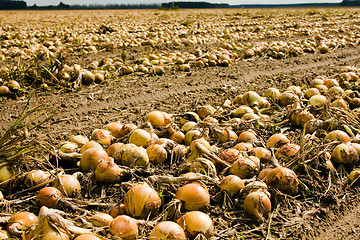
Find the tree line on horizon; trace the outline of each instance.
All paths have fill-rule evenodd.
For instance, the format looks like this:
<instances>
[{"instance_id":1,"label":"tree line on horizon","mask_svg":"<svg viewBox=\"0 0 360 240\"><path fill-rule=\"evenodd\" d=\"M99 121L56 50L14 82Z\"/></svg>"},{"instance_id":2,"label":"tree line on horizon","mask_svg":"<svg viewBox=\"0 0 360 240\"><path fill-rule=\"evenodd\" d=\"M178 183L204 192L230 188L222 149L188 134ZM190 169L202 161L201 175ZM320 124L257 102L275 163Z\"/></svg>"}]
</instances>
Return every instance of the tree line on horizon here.
<instances>
[{"instance_id":1,"label":"tree line on horizon","mask_svg":"<svg viewBox=\"0 0 360 240\"><path fill-rule=\"evenodd\" d=\"M248 5L250 4L234 5L224 4L220 4L205 2L190 2L178 1L159 4L108 4L104 5L100 4L80 5L71 5L60 2L59 5L39 6L35 5L31 6L27 6L26 2L22 0L0 0L0 10L25 9L166 9L174 9L199 8L238 8L249 7L253 8L260 7L275 7L298 6L317 6L321 5L330 6L360 6L360 0L344 0L340 3L324 4L315 3L311 4L278 4L274 5L256 4Z\"/></svg>"}]
</instances>

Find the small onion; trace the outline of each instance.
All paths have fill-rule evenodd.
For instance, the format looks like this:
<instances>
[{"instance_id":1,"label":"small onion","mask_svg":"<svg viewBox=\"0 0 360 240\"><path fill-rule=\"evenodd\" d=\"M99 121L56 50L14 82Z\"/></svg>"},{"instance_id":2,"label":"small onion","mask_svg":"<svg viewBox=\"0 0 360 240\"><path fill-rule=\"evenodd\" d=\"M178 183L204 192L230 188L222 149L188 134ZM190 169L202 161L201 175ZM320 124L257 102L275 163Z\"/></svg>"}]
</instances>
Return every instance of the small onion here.
<instances>
[{"instance_id":1,"label":"small onion","mask_svg":"<svg viewBox=\"0 0 360 240\"><path fill-rule=\"evenodd\" d=\"M62 197L62 194L57 188L53 187L44 187L46 188L42 188L38 193L36 199L37 203L41 206L45 206L51 208L55 208Z\"/></svg>"},{"instance_id":2,"label":"small onion","mask_svg":"<svg viewBox=\"0 0 360 240\"><path fill-rule=\"evenodd\" d=\"M341 143L335 147L332 153L331 158L335 163L340 164L347 164L351 165L355 163L359 160L359 156L356 149L352 146L344 143Z\"/></svg>"},{"instance_id":3,"label":"small onion","mask_svg":"<svg viewBox=\"0 0 360 240\"><path fill-rule=\"evenodd\" d=\"M167 160L167 152L165 148L161 145L157 144L154 144L147 147L146 152L148 156L150 162L156 165L164 162Z\"/></svg>"},{"instance_id":4,"label":"small onion","mask_svg":"<svg viewBox=\"0 0 360 240\"><path fill-rule=\"evenodd\" d=\"M210 105L205 105L201 107L198 112L198 116L202 119L203 119L208 116L211 115L213 115L216 111L216 109Z\"/></svg>"},{"instance_id":5,"label":"small onion","mask_svg":"<svg viewBox=\"0 0 360 240\"><path fill-rule=\"evenodd\" d=\"M50 180L51 178L51 174L48 172L41 170L32 170L26 174L24 178L24 183L28 188L33 187L40 184L44 183Z\"/></svg>"},{"instance_id":6,"label":"small onion","mask_svg":"<svg viewBox=\"0 0 360 240\"><path fill-rule=\"evenodd\" d=\"M135 144L135 145L143 147L147 146L150 143L152 139L152 137L150 133L143 129L135 129L131 134L129 138L129 143Z\"/></svg>"},{"instance_id":7,"label":"small onion","mask_svg":"<svg viewBox=\"0 0 360 240\"><path fill-rule=\"evenodd\" d=\"M188 236L192 239L196 237L197 235L201 234L206 237L206 240L214 235L214 227L213 222L209 215L199 211L191 211L189 212L188 212L183 216L179 219L177 221L180 226L184 229Z\"/></svg>"},{"instance_id":8,"label":"small onion","mask_svg":"<svg viewBox=\"0 0 360 240\"><path fill-rule=\"evenodd\" d=\"M183 186L176 192L175 199L177 199L183 202L183 207L186 211L190 211L199 210L204 208L210 204L210 195L205 185L204 187L201 183L197 182L193 182Z\"/></svg>"},{"instance_id":9,"label":"small onion","mask_svg":"<svg viewBox=\"0 0 360 240\"><path fill-rule=\"evenodd\" d=\"M293 157L297 155L300 151L300 145L296 144L293 144L289 143L284 145L283 145L275 152L275 156L277 159L281 159L282 156Z\"/></svg>"},{"instance_id":10,"label":"small onion","mask_svg":"<svg viewBox=\"0 0 360 240\"><path fill-rule=\"evenodd\" d=\"M150 123L153 127L158 128L163 127L165 123L165 119L162 113L161 112L156 110L149 113L148 114L146 117L146 121Z\"/></svg>"},{"instance_id":11,"label":"small onion","mask_svg":"<svg viewBox=\"0 0 360 240\"><path fill-rule=\"evenodd\" d=\"M87 149L92 148L98 148L103 149L103 147L98 142L94 141L89 141L87 142L81 147L80 152L81 154L85 152Z\"/></svg>"},{"instance_id":12,"label":"small onion","mask_svg":"<svg viewBox=\"0 0 360 240\"><path fill-rule=\"evenodd\" d=\"M353 182L358 180L360 176L360 168L357 168L353 169L350 173L348 177L351 183L353 183Z\"/></svg>"},{"instance_id":13,"label":"small onion","mask_svg":"<svg viewBox=\"0 0 360 240\"><path fill-rule=\"evenodd\" d=\"M93 234L82 234L80 235L73 239L76 240L101 240L100 238Z\"/></svg>"},{"instance_id":14,"label":"small onion","mask_svg":"<svg viewBox=\"0 0 360 240\"><path fill-rule=\"evenodd\" d=\"M341 130L335 130L333 131L332 131L325 136L324 140L327 142L340 141L346 143L351 142L351 139L347 133Z\"/></svg>"},{"instance_id":15,"label":"small onion","mask_svg":"<svg viewBox=\"0 0 360 240\"><path fill-rule=\"evenodd\" d=\"M101 162L105 161L109 161L109 156L105 150L96 147L94 148L90 148L83 152L80 162L80 168L84 171L86 171L95 170L97 165Z\"/></svg>"},{"instance_id":16,"label":"small onion","mask_svg":"<svg viewBox=\"0 0 360 240\"><path fill-rule=\"evenodd\" d=\"M38 220L37 216L32 213L28 212L17 212L10 218L7 225L7 229L9 233L13 236L20 237L22 234L24 232L35 224Z\"/></svg>"},{"instance_id":17,"label":"small onion","mask_svg":"<svg viewBox=\"0 0 360 240\"><path fill-rule=\"evenodd\" d=\"M179 131L175 131L172 135L171 133L170 139L176 142L177 143L181 144L183 143L185 138L185 134L183 132Z\"/></svg>"},{"instance_id":18,"label":"small onion","mask_svg":"<svg viewBox=\"0 0 360 240\"><path fill-rule=\"evenodd\" d=\"M244 203L244 208L245 212L246 212L252 216L258 221L263 221L263 218L268 216L269 213L271 209L271 202L268 195L264 192L260 190L249 193L245 198Z\"/></svg>"},{"instance_id":19,"label":"small onion","mask_svg":"<svg viewBox=\"0 0 360 240\"><path fill-rule=\"evenodd\" d=\"M81 190L81 186L80 183L75 176L66 174L59 176L57 181L55 183L54 187L55 187L61 191L62 193L63 194L70 197L73 197L79 194Z\"/></svg>"},{"instance_id":20,"label":"small onion","mask_svg":"<svg viewBox=\"0 0 360 240\"><path fill-rule=\"evenodd\" d=\"M62 145L59 148L60 151L64 153L71 153L76 152L77 148L78 150L78 145L74 143L70 142L65 142L60 144Z\"/></svg>"},{"instance_id":21,"label":"small onion","mask_svg":"<svg viewBox=\"0 0 360 240\"><path fill-rule=\"evenodd\" d=\"M123 176L123 170L116 164L112 158L109 159L111 160L101 162L98 164L95 170L95 180L101 183L110 184L115 183L120 181Z\"/></svg>"},{"instance_id":22,"label":"small onion","mask_svg":"<svg viewBox=\"0 0 360 240\"><path fill-rule=\"evenodd\" d=\"M284 107L286 106L294 103L298 97L292 92L288 92L286 91L284 92L280 95L278 99L280 106Z\"/></svg>"},{"instance_id":23,"label":"small onion","mask_svg":"<svg viewBox=\"0 0 360 240\"><path fill-rule=\"evenodd\" d=\"M254 161L253 160L253 159L242 157L240 157L231 165L230 169L230 173L239 177L243 179L245 179L253 177L259 170L259 163Z\"/></svg>"},{"instance_id":24,"label":"small onion","mask_svg":"<svg viewBox=\"0 0 360 240\"><path fill-rule=\"evenodd\" d=\"M163 221L165 222L161 222L156 225L155 226L150 233L148 239L151 240L185 240L187 239L184 231L182 227L178 224L174 222L168 221Z\"/></svg>"},{"instance_id":25,"label":"small onion","mask_svg":"<svg viewBox=\"0 0 360 240\"><path fill-rule=\"evenodd\" d=\"M312 106L317 107L321 107L325 105L327 101L327 98L325 96L321 95L316 95L312 96L309 100L309 104Z\"/></svg>"},{"instance_id":26,"label":"small onion","mask_svg":"<svg viewBox=\"0 0 360 240\"><path fill-rule=\"evenodd\" d=\"M0 187L5 187L9 186L11 178L13 177L14 173L13 169L9 165L5 164L6 165L0 165Z\"/></svg>"},{"instance_id":27,"label":"small onion","mask_svg":"<svg viewBox=\"0 0 360 240\"><path fill-rule=\"evenodd\" d=\"M118 138L122 137L121 131L124 125L119 122L112 122L108 124L103 128L106 130L108 130L111 134L113 136L116 138Z\"/></svg>"},{"instance_id":28,"label":"small onion","mask_svg":"<svg viewBox=\"0 0 360 240\"><path fill-rule=\"evenodd\" d=\"M191 121L186 122L182 127L181 130L185 132L185 133L189 131L194 128L197 124L198 123Z\"/></svg>"},{"instance_id":29,"label":"small onion","mask_svg":"<svg viewBox=\"0 0 360 240\"><path fill-rule=\"evenodd\" d=\"M276 167L269 172L266 177L266 184L275 188L286 194L295 195L298 191L299 180L298 179L296 174L291 170L285 167Z\"/></svg>"},{"instance_id":30,"label":"small onion","mask_svg":"<svg viewBox=\"0 0 360 240\"><path fill-rule=\"evenodd\" d=\"M128 214L133 217L147 218L149 214L155 214L161 206L161 200L157 192L146 183L141 183L143 184L138 184L133 186L126 194L124 200L125 209Z\"/></svg>"},{"instance_id":31,"label":"small onion","mask_svg":"<svg viewBox=\"0 0 360 240\"><path fill-rule=\"evenodd\" d=\"M257 141L257 138L254 132L250 131L245 131L243 132L239 135L239 136L237 140L239 142L249 142L253 143Z\"/></svg>"},{"instance_id":32,"label":"small onion","mask_svg":"<svg viewBox=\"0 0 360 240\"><path fill-rule=\"evenodd\" d=\"M267 142L267 147L272 147L277 148L281 146L290 142L290 141L286 136L285 134L279 133L280 134L275 134L270 137Z\"/></svg>"},{"instance_id":33,"label":"small onion","mask_svg":"<svg viewBox=\"0 0 360 240\"><path fill-rule=\"evenodd\" d=\"M137 221L131 217L124 215L120 215L113 219L113 221L111 222L109 230L112 235L119 237L124 240L132 240L137 239L138 234L138 230Z\"/></svg>"},{"instance_id":34,"label":"small onion","mask_svg":"<svg viewBox=\"0 0 360 240\"><path fill-rule=\"evenodd\" d=\"M106 213L102 213L100 211L99 213L95 213L95 214L86 218L86 220L92 224L97 227L103 227L110 226L113 220L113 217L110 215Z\"/></svg>"},{"instance_id":35,"label":"small onion","mask_svg":"<svg viewBox=\"0 0 360 240\"><path fill-rule=\"evenodd\" d=\"M112 136L110 131L103 129L95 129L92 133L92 134L91 138L97 142L104 145L110 145L114 139L114 136Z\"/></svg>"},{"instance_id":36,"label":"small onion","mask_svg":"<svg viewBox=\"0 0 360 240\"><path fill-rule=\"evenodd\" d=\"M239 193L242 188L244 188L245 185L243 180L237 176L235 175L228 175L222 179L219 186L222 191L226 191L230 196L235 195Z\"/></svg>"},{"instance_id":37,"label":"small onion","mask_svg":"<svg viewBox=\"0 0 360 240\"><path fill-rule=\"evenodd\" d=\"M308 99L315 95L320 95L320 91L316 88L312 87L314 88L308 88L310 89L306 90L305 95L306 98Z\"/></svg>"}]
</instances>

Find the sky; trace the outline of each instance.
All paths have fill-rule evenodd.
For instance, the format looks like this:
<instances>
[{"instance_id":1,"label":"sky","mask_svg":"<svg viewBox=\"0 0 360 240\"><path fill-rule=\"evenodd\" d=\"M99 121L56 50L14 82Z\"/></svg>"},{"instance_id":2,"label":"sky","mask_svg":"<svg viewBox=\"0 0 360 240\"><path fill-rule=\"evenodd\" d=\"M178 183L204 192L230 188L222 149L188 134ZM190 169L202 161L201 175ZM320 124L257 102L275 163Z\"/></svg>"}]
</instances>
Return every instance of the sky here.
<instances>
[{"instance_id":1,"label":"sky","mask_svg":"<svg viewBox=\"0 0 360 240\"><path fill-rule=\"evenodd\" d=\"M156 3L169 2L172 0L101 0L103 1L95 0L24 0L29 7L35 4L39 6L50 5L57 5L61 2L72 5L78 4L83 5L96 4L100 4L104 5L109 4L147 4ZM341 0L175 0L178 1L202 1L214 3L227 3L231 5L248 4L282 4L305 3L335 3L343 1Z\"/></svg>"}]
</instances>

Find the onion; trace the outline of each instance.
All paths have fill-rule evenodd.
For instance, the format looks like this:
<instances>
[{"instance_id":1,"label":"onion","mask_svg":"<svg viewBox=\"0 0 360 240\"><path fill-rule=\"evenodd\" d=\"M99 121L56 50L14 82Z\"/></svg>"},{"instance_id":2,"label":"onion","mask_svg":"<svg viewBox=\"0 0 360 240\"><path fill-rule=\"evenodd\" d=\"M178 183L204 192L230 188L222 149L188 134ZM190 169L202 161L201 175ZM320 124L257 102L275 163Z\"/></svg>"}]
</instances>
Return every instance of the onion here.
<instances>
[{"instance_id":1,"label":"onion","mask_svg":"<svg viewBox=\"0 0 360 240\"><path fill-rule=\"evenodd\" d=\"M300 97L302 96L302 92L300 87L298 86L289 86L285 91L289 92L293 92L294 93L298 96Z\"/></svg>"},{"instance_id":2,"label":"onion","mask_svg":"<svg viewBox=\"0 0 360 240\"><path fill-rule=\"evenodd\" d=\"M265 91L264 96L273 100L277 100L280 96L281 95L280 91L276 88L269 88Z\"/></svg>"},{"instance_id":3,"label":"onion","mask_svg":"<svg viewBox=\"0 0 360 240\"><path fill-rule=\"evenodd\" d=\"M184 231L182 227L176 223L175 222L167 221L163 221L165 222L161 222L156 225L155 226L150 233L148 239L151 240L185 240L187 239Z\"/></svg>"},{"instance_id":4,"label":"onion","mask_svg":"<svg viewBox=\"0 0 360 240\"><path fill-rule=\"evenodd\" d=\"M258 190L259 191L252 192L248 194L245 198L244 203L244 208L245 212L246 212L252 216L258 221L263 221L263 218L268 216L269 213L271 209L271 202L268 196L264 191Z\"/></svg>"},{"instance_id":5,"label":"onion","mask_svg":"<svg viewBox=\"0 0 360 240\"><path fill-rule=\"evenodd\" d=\"M216 178L217 171L216 170L215 164L211 161L207 159L203 158L197 158L193 161L192 161L190 166L189 167L189 171L191 172L205 174L208 176Z\"/></svg>"},{"instance_id":6,"label":"onion","mask_svg":"<svg viewBox=\"0 0 360 240\"><path fill-rule=\"evenodd\" d=\"M121 155L123 150L124 144L122 143L117 142L109 146L106 150L107 154L108 152L109 157L113 158L116 162L121 162Z\"/></svg>"},{"instance_id":7,"label":"onion","mask_svg":"<svg viewBox=\"0 0 360 240\"><path fill-rule=\"evenodd\" d=\"M118 204L120 205L115 205L110 211L109 213L111 217L112 216L114 218L120 215L126 215L125 205L123 204Z\"/></svg>"},{"instance_id":8,"label":"onion","mask_svg":"<svg viewBox=\"0 0 360 240\"><path fill-rule=\"evenodd\" d=\"M150 133L143 129L135 129L131 134L129 138L129 143L135 144L135 145L143 147L147 146L150 143L152 139L152 137Z\"/></svg>"},{"instance_id":9,"label":"onion","mask_svg":"<svg viewBox=\"0 0 360 240\"><path fill-rule=\"evenodd\" d=\"M289 143L284 145L283 145L275 152L275 156L277 159L281 159L282 156L293 157L297 155L300 151L300 145L296 144L293 144Z\"/></svg>"},{"instance_id":10,"label":"onion","mask_svg":"<svg viewBox=\"0 0 360 240\"><path fill-rule=\"evenodd\" d=\"M13 236L20 237L24 231L25 232L28 229L32 227L32 225L36 223L38 220L37 216L32 213L28 212L17 212L10 218L7 225L7 229L9 233Z\"/></svg>"},{"instance_id":11,"label":"onion","mask_svg":"<svg viewBox=\"0 0 360 240\"><path fill-rule=\"evenodd\" d=\"M137 129L137 126L134 124L131 123L129 124L122 125L124 126L122 127L120 132L119 133L119 138L121 138L125 136L130 133L136 129Z\"/></svg>"},{"instance_id":12,"label":"onion","mask_svg":"<svg viewBox=\"0 0 360 240\"><path fill-rule=\"evenodd\" d=\"M250 131L245 131L243 132L239 135L239 136L237 140L239 142L249 142L253 143L257 141L257 138L254 132Z\"/></svg>"},{"instance_id":13,"label":"onion","mask_svg":"<svg viewBox=\"0 0 360 240\"><path fill-rule=\"evenodd\" d=\"M248 151L252 149L253 149L253 144L249 142L243 142L236 144L233 148L241 152L242 151Z\"/></svg>"},{"instance_id":14,"label":"onion","mask_svg":"<svg viewBox=\"0 0 360 240\"><path fill-rule=\"evenodd\" d=\"M325 96L321 95L316 95L312 96L309 100L309 104L312 106L317 107L321 107L325 105L327 101L327 98Z\"/></svg>"},{"instance_id":15,"label":"onion","mask_svg":"<svg viewBox=\"0 0 360 240\"><path fill-rule=\"evenodd\" d=\"M320 95L320 92L317 88L313 87L314 88L309 88L305 93L305 97L308 99L315 95Z\"/></svg>"},{"instance_id":16,"label":"onion","mask_svg":"<svg viewBox=\"0 0 360 240\"><path fill-rule=\"evenodd\" d=\"M348 177L351 183L353 183L353 182L358 180L360 175L360 168L357 168L353 169L350 173Z\"/></svg>"},{"instance_id":17,"label":"onion","mask_svg":"<svg viewBox=\"0 0 360 240\"><path fill-rule=\"evenodd\" d=\"M335 163L340 164L346 164L351 165L355 163L359 160L359 156L356 149L352 146L348 144L342 143L335 147L332 153L331 158Z\"/></svg>"},{"instance_id":18,"label":"onion","mask_svg":"<svg viewBox=\"0 0 360 240\"><path fill-rule=\"evenodd\" d=\"M163 127L165 123L165 119L163 115L160 111L153 111L149 113L148 114L146 117L146 121L150 123L153 127L158 128Z\"/></svg>"},{"instance_id":19,"label":"onion","mask_svg":"<svg viewBox=\"0 0 360 240\"><path fill-rule=\"evenodd\" d=\"M80 235L73 239L76 240L101 240L100 238L92 234L82 234Z\"/></svg>"},{"instance_id":20,"label":"onion","mask_svg":"<svg viewBox=\"0 0 360 240\"><path fill-rule=\"evenodd\" d=\"M0 86L0 96L6 96L11 94L11 92L9 88L10 87L8 87L4 85Z\"/></svg>"},{"instance_id":21,"label":"onion","mask_svg":"<svg viewBox=\"0 0 360 240\"><path fill-rule=\"evenodd\" d=\"M335 130L333 131L332 131L325 136L324 140L327 142L340 141L346 143L351 142L351 139L347 133L341 130Z\"/></svg>"},{"instance_id":22,"label":"onion","mask_svg":"<svg viewBox=\"0 0 360 240\"><path fill-rule=\"evenodd\" d=\"M72 153L76 152L77 148L78 150L78 145L74 143L70 142L65 142L60 144L59 150L64 153Z\"/></svg>"},{"instance_id":23,"label":"onion","mask_svg":"<svg viewBox=\"0 0 360 240\"><path fill-rule=\"evenodd\" d=\"M94 148L90 148L83 152L80 162L80 168L84 171L86 171L95 170L97 165L101 162L105 161L109 161L109 157L106 151L102 149L96 147Z\"/></svg>"},{"instance_id":24,"label":"onion","mask_svg":"<svg viewBox=\"0 0 360 240\"><path fill-rule=\"evenodd\" d=\"M185 138L185 134L183 132L179 131L175 131L172 135L171 133L170 139L180 144L182 144L183 143Z\"/></svg>"},{"instance_id":25,"label":"onion","mask_svg":"<svg viewBox=\"0 0 360 240\"><path fill-rule=\"evenodd\" d=\"M290 142L290 140L284 134L280 133L279 134L275 134L270 137L267 142L267 147L272 147L277 148L281 146Z\"/></svg>"},{"instance_id":26,"label":"onion","mask_svg":"<svg viewBox=\"0 0 360 240\"><path fill-rule=\"evenodd\" d=\"M200 118L195 112L186 112L183 116L179 118L179 121L181 125L183 125L187 122L190 121L196 122L196 123L202 120Z\"/></svg>"},{"instance_id":27,"label":"onion","mask_svg":"<svg viewBox=\"0 0 360 240\"><path fill-rule=\"evenodd\" d=\"M189 131L194 128L197 124L198 123L191 121L186 122L182 127L181 130L185 132L185 133Z\"/></svg>"},{"instance_id":28,"label":"onion","mask_svg":"<svg viewBox=\"0 0 360 240\"><path fill-rule=\"evenodd\" d=\"M206 237L206 240L214 235L214 227L213 222L209 215L199 211L192 211L187 213L179 219L177 220L178 224L182 227L190 238L193 239L198 235L201 234Z\"/></svg>"},{"instance_id":29,"label":"onion","mask_svg":"<svg viewBox=\"0 0 360 240\"><path fill-rule=\"evenodd\" d=\"M234 117L240 117L240 118L244 115L248 113L254 114L254 113L253 109L245 105L244 105L242 106L241 106L231 111L231 116Z\"/></svg>"},{"instance_id":30,"label":"onion","mask_svg":"<svg viewBox=\"0 0 360 240\"><path fill-rule=\"evenodd\" d=\"M165 148L161 145L157 144L154 144L147 147L146 152L148 156L150 162L156 165L164 162L167 160L167 152Z\"/></svg>"},{"instance_id":31,"label":"onion","mask_svg":"<svg viewBox=\"0 0 360 240\"><path fill-rule=\"evenodd\" d=\"M286 194L295 195L298 191L299 180L298 179L296 174L291 170L285 167L276 167L269 172L266 177L266 184L275 188Z\"/></svg>"},{"instance_id":32,"label":"onion","mask_svg":"<svg viewBox=\"0 0 360 240\"><path fill-rule=\"evenodd\" d=\"M92 148L98 148L103 149L103 147L98 142L94 141L89 141L87 142L81 147L80 152L81 154L85 152L87 149Z\"/></svg>"},{"instance_id":33,"label":"onion","mask_svg":"<svg viewBox=\"0 0 360 240\"><path fill-rule=\"evenodd\" d=\"M93 225L97 227L105 227L110 226L113 220L113 217L106 213L104 213L98 212L100 213L95 213L95 214L85 219Z\"/></svg>"},{"instance_id":34,"label":"onion","mask_svg":"<svg viewBox=\"0 0 360 240\"><path fill-rule=\"evenodd\" d=\"M348 109L349 107L349 105L347 101L342 98L338 98L340 99L337 99L330 104L334 107L345 109Z\"/></svg>"},{"instance_id":35,"label":"onion","mask_svg":"<svg viewBox=\"0 0 360 240\"><path fill-rule=\"evenodd\" d=\"M239 157L231 166L230 169L230 173L239 177L243 179L245 179L253 177L259 170L259 163L254 161L253 159L243 157Z\"/></svg>"},{"instance_id":36,"label":"onion","mask_svg":"<svg viewBox=\"0 0 360 240\"><path fill-rule=\"evenodd\" d=\"M125 209L127 214L133 217L147 218L151 214L155 214L161 206L161 200L157 192L146 183L141 183L143 184L138 184L133 186L126 194L124 200Z\"/></svg>"},{"instance_id":37,"label":"onion","mask_svg":"<svg viewBox=\"0 0 360 240\"><path fill-rule=\"evenodd\" d=\"M115 138L112 136L110 131L103 129L95 129L92 133L92 134L91 138L97 142L104 145L110 145Z\"/></svg>"},{"instance_id":38,"label":"onion","mask_svg":"<svg viewBox=\"0 0 360 240\"><path fill-rule=\"evenodd\" d=\"M81 191L81 187L80 183L75 176L66 174L59 176L57 181L55 183L54 187L58 189L65 195L71 197L77 196L80 192Z\"/></svg>"},{"instance_id":39,"label":"onion","mask_svg":"<svg viewBox=\"0 0 360 240\"><path fill-rule=\"evenodd\" d=\"M321 94L325 95L328 94L328 88L324 85L316 85L315 87L319 90Z\"/></svg>"},{"instance_id":40,"label":"onion","mask_svg":"<svg viewBox=\"0 0 360 240\"><path fill-rule=\"evenodd\" d=\"M36 199L37 203L41 206L45 206L51 208L55 208L62 197L62 194L57 188L53 187L44 187L46 188L42 188L38 193Z\"/></svg>"},{"instance_id":41,"label":"onion","mask_svg":"<svg viewBox=\"0 0 360 240\"><path fill-rule=\"evenodd\" d=\"M242 188L244 188L245 185L243 180L237 176L235 175L228 175L222 179L219 186L222 191L226 191L230 196L235 195L239 193Z\"/></svg>"},{"instance_id":42,"label":"onion","mask_svg":"<svg viewBox=\"0 0 360 240\"><path fill-rule=\"evenodd\" d=\"M273 168L268 167L260 171L257 177L258 180L263 181L265 182L267 177L267 176L272 169L273 171Z\"/></svg>"},{"instance_id":43,"label":"onion","mask_svg":"<svg viewBox=\"0 0 360 240\"><path fill-rule=\"evenodd\" d=\"M299 111L295 111L291 116L291 121L295 124L299 126L300 126L304 127L306 123L316 118L311 113L306 110L301 110Z\"/></svg>"},{"instance_id":44,"label":"onion","mask_svg":"<svg viewBox=\"0 0 360 240\"><path fill-rule=\"evenodd\" d=\"M121 160L121 164L127 166L132 167L136 166L140 167L144 167L148 165L149 161L149 158L147 154L146 149L142 147L138 147L132 144L126 144L122 147Z\"/></svg>"},{"instance_id":45,"label":"onion","mask_svg":"<svg viewBox=\"0 0 360 240\"><path fill-rule=\"evenodd\" d=\"M83 69L82 72L81 77L82 75L82 83L85 85L90 85L95 81L95 77L94 74L89 71L85 69Z\"/></svg>"},{"instance_id":46,"label":"onion","mask_svg":"<svg viewBox=\"0 0 360 240\"><path fill-rule=\"evenodd\" d=\"M219 123L219 122L216 118L209 116L206 117L202 120L204 121L202 122L214 124L215 125Z\"/></svg>"},{"instance_id":47,"label":"onion","mask_svg":"<svg viewBox=\"0 0 360 240\"><path fill-rule=\"evenodd\" d=\"M30 188L46 182L50 180L51 178L51 174L48 172L41 170L32 170L26 174L24 178L24 185Z\"/></svg>"},{"instance_id":48,"label":"onion","mask_svg":"<svg viewBox=\"0 0 360 240\"><path fill-rule=\"evenodd\" d=\"M3 165L0 164L0 187L5 187L9 186L11 178L13 177L14 173L14 172L10 165L5 164Z\"/></svg>"},{"instance_id":49,"label":"onion","mask_svg":"<svg viewBox=\"0 0 360 240\"><path fill-rule=\"evenodd\" d=\"M333 97L343 97L345 94L344 90L340 87L338 86L334 86L330 88L329 89L329 94Z\"/></svg>"},{"instance_id":50,"label":"onion","mask_svg":"<svg viewBox=\"0 0 360 240\"><path fill-rule=\"evenodd\" d=\"M329 90L331 87L338 86L339 86L339 82L335 79L326 79L324 80L324 84Z\"/></svg>"},{"instance_id":51,"label":"onion","mask_svg":"<svg viewBox=\"0 0 360 240\"><path fill-rule=\"evenodd\" d=\"M98 182L108 184L119 182L123 176L124 171L116 164L115 164L113 159L111 157L110 160L101 162L98 164L95 170L95 178Z\"/></svg>"},{"instance_id":52,"label":"onion","mask_svg":"<svg viewBox=\"0 0 360 240\"><path fill-rule=\"evenodd\" d=\"M199 210L204 208L210 204L210 196L206 186L205 186L198 182L193 182L183 186L176 192L175 199L177 199L183 202L183 207L186 211L190 211Z\"/></svg>"},{"instance_id":53,"label":"onion","mask_svg":"<svg viewBox=\"0 0 360 240\"><path fill-rule=\"evenodd\" d=\"M228 148L230 149L226 149L220 153L219 158L229 163L232 163L236 161L239 157L243 157L243 155L237 150L233 148Z\"/></svg>"},{"instance_id":54,"label":"onion","mask_svg":"<svg viewBox=\"0 0 360 240\"><path fill-rule=\"evenodd\" d=\"M210 105L205 105L201 107L198 112L198 116L202 119L203 119L208 116L211 115L213 115L216 111L216 109Z\"/></svg>"},{"instance_id":55,"label":"onion","mask_svg":"<svg viewBox=\"0 0 360 240\"><path fill-rule=\"evenodd\" d=\"M81 135L77 135L75 136L71 136L70 138L71 142L75 143L77 146L81 148L82 146L88 142L89 142L89 139L85 136Z\"/></svg>"},{"instance_id":56,"label":"onion","mask_svg":"<svg viewBox=\"0 0 360 240\"><path fill-rule=\"evenodd\" d=\"M116 138L120 138L122 137L122 133L121 131L124 125L119 122L112 122L108 124L104 127L104 129L109 131L113 137L114 136Z\"/></svg>"},{"instance_id":57,"label":"onion","mask_svg":"<svg viewBox=\"0 0 360 240\"><path fill-rule=\"evenodd\" d=\"M185 135L184 143L187 145L189 145L195 140L200 138L201 133L200 131L196 129L191 129L193 130L189 130Z\"/></svg>"},{"instance_id":58,"label":"onion","mask_svg":"<svg viewBox=\"0 0 360 240\"><path fill-rule=\"evenodd\" d=\"M292 92L284 91L286 92L284 92L280 95L278 99L279 101L280 106L284 107L294 103L298 97Z\"/></svg>"},{"instance_id":59,"label":"onion","mask_svg":"<svg viewBox=\"0 0 360 240\"><path fill-rule=\"evenodd\" d=\"M251 107L256 105L257 107L259 104L259 102L262 97L256 92L254 91L248 91L243 94L241 98L241 104L247 105L247 106Z\"/></svg>"},{"instance_id":60,"label":"onion","mask_svg":"<svg viewBox=\"0 0 360 240\"><path fill-rule=\"evenodd\" d=\"M224 143L231 140L237 140L238 138L237 134L232 130L228 129L221 129L218 133L218 131L215 132L218 140L222 143Z\"/></svg>"},{"instance_id":61,"label":"onion","mask_svg":"<svg viewBox=\"0 0 360 240\"><path fill-rule=\"evenodd\" d=\"M268 149L261 147L257 147L252 149L251 149L249 154L258 158L259 160L260 158L261 163L265 163L270 162L272 156L270 151Z\"/></svg>"}]
</instances>

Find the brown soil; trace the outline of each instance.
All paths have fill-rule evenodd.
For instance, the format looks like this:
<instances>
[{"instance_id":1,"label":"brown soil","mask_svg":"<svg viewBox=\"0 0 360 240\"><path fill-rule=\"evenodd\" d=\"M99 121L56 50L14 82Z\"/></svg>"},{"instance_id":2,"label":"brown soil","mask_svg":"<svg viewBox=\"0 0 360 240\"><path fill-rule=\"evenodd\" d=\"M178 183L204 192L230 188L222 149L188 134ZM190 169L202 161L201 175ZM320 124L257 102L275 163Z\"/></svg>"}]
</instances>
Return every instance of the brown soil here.
<instances>
[{"instance_id":1,"label":"brown soil","mask_svg":"<svg viewBox=\"0 0 360 240\"><path fill-rule=\"evenodd\" d=\"M259 59L241 60L226 67L216 67L195 69L188 73L171 71L162 76L132 74L109 80L106 83L83 88L75 92L56 90L43 91L35 90L30 100L29 108L37 106L41 104L57 111L57 115L36 133L37 137L56 145L62 141L68 139L69 135L80 134L89 136L93 129L102 127L112 121L130 122L141 124L146 114L150 111L155 109L174 114L178 114L194 110L203 104L220 105L227 98L231 99L235 96L246 91L250 88L260 93L269 87L276 87L282 89L290 85L297 85L301 86L309 83L316 75L334 76L341 66L360 66L360 46L354 47L334 50L326 54L306 54L281 60L269 59ZM306 209L303 204L299 204L298 208L302 208L297 218L292 218L290 222L280 223L278 217L279 206L275 204L269 219L262 227L269 231L262 234L263 238L274 239L284 239L281 228L288 230L292 225L295 231L305 231L292 234L285 239L356 239L360 234L360 225L358 220L360 213L359 197L356 189L349 189L346 193L334 194L321 204L312 204ZM0 132L4 132L14 121L25 106L29 95L14 99L0 98ZM80 61L79 64L86 66L88 59L76 59L68 56L70 62ZM101 53L90 56L92 60L101 59L109 53ZM256 231L259 225L255 224L246 232ZM225 237L218 232L220 240ZM229 215L229 221L238 221L233 219ZM120 54L113 51L114 56ZM293 211L299 210L293 206Z\"/></svg>"}]
</instances>

